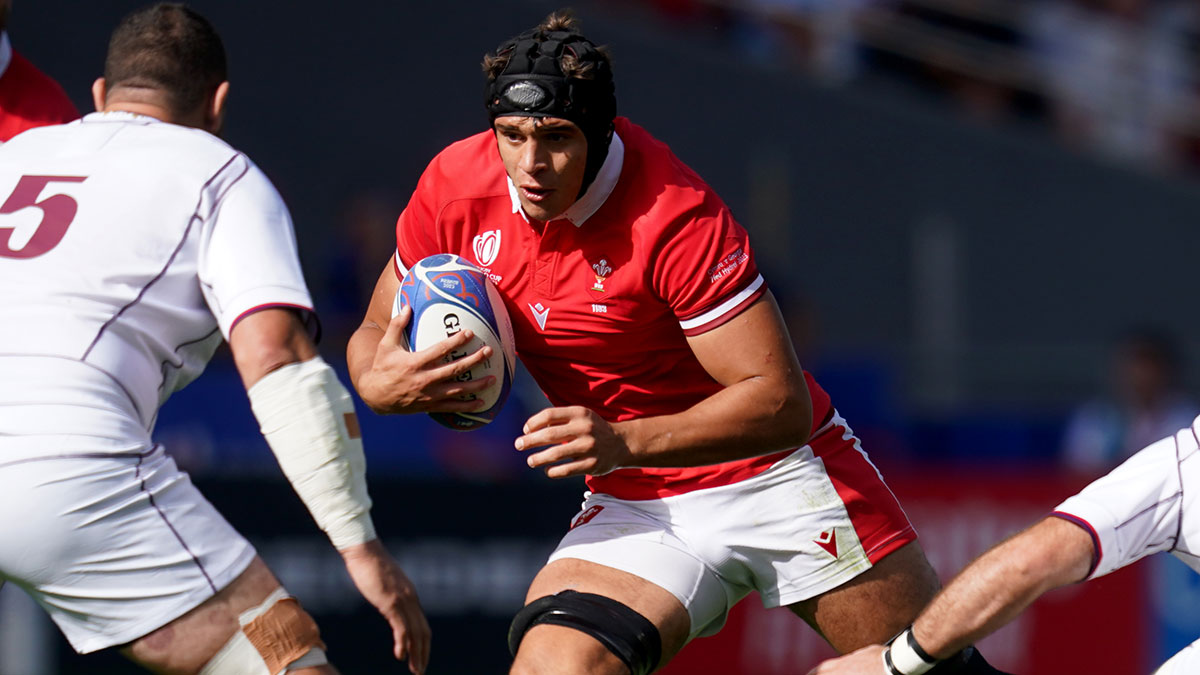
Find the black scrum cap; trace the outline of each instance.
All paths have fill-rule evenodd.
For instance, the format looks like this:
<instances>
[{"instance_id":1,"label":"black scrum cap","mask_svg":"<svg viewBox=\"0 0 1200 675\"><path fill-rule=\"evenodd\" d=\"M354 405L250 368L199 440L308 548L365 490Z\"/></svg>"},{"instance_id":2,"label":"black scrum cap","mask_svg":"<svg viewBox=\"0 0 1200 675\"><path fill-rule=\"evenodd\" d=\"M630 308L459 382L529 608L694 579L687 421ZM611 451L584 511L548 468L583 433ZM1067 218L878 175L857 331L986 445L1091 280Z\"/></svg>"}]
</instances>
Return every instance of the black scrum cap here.
<instances>
[{"instance_id":1,"label":"black scrum cap","mask_svg":"<svg viewBox=\"0 0 1200 675\"><path fill-rule=\"evenodd\" d=\"M588 143L587 166L583 189L588 188L606 157L616 111L616 99L611 68L608 61L593 43L578 33L571 31L544 31L536 29L522 34L502 44L496 51L496 55L509 54L509 62L499 76L487 83L485 104L492 122L498 117L508 115L562 118L575 123L583 132ZM565 54L571 54L582 64L592 63L591 79L569 78L562 72L560 59Z\"/></svg>"}]
</instances>

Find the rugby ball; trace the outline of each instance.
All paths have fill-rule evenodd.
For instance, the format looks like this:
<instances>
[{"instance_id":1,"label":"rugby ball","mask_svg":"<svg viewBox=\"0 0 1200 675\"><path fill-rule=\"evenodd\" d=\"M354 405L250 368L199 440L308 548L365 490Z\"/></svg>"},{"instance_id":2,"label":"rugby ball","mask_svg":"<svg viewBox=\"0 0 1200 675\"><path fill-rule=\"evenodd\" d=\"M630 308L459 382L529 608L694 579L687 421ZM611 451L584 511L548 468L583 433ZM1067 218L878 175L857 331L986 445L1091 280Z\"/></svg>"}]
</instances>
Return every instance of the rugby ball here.
<instances>
[{"instance_id":1,"label":"rugby ball","mask_svg":"<svg viewBox=\"0 0 1200 675\"><path fill-rule=\"evenodd\" d=\"M443 357L447 364L474 353L484 345L492 347L492 355L462 375L461 380L476 380L493 374L495 383L481 392L465 395L464 400L484 399L482 409L466 413L433 412L428 414L437 422L452 429L466 431L488 424L498 414L510 391L515 371L515 343L510 319L500 294L483 271L463 258L450 254L438 254L420 260L405 274L395 297L392 314L393 318L405 306L412 307L412 314L404 335L409 351L421 351L468 328L475 335L466 346Z\"/></svg>"}]
</instances>

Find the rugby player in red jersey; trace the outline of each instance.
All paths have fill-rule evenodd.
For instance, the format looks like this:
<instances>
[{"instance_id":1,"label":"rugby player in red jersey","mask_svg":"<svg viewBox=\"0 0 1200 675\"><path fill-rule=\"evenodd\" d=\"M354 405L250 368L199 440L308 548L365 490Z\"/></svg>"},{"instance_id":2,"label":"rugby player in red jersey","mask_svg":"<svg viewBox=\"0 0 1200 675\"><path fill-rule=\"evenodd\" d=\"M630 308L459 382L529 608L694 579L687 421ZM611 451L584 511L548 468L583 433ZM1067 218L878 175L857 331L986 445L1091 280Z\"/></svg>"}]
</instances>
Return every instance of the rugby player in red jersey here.
<instances>
[{"instance_id":1,"label":"rugby player in red jersey","mask_svg":"<svg viewBox=\"0 0 1200 675\"><path fill-rule=\"evenodd\" d=\"M33 127L64 123L79 118L78 111L60 86L13 49L7 30L7 21L11 6L10 0L0 0L0 143L4 142L21 132Z\"/></svg>"},{"instance_id":2,"label":"rugby player in red jersey","mask_svg":"<svg viewBox=\"0 0 1200 675\"><path fill-rule=\"evenodd\" d=\"M644 129L617 115L610 63L604 51L578 33L574 18L557 14L484 58L491 129L450 145L430 162L397 225L397 251L378 282L365 318L348 347L351 376L364 401L381 413L473 411L481 402L468 400L491 379L462 383L453 378L489 354L487 346L447 367L440 358L469 342L466 331L426 351L410 353L399 342L410 311L389 317L399 279L418 259L449 252L477 263L496 285L512 318L519 356L554 406L532 415L514 445L551 478L586 475L589 492L571 528L534 581L508 635L516 673L648 673L665 663L692 638L718 632L734 602L757 590L767 606L788 606L844 653L901 632L939 587L902 510L828 396L798 363L775 301L758 270L746 232L709 186Z\"/></svg>"}]
</instances>

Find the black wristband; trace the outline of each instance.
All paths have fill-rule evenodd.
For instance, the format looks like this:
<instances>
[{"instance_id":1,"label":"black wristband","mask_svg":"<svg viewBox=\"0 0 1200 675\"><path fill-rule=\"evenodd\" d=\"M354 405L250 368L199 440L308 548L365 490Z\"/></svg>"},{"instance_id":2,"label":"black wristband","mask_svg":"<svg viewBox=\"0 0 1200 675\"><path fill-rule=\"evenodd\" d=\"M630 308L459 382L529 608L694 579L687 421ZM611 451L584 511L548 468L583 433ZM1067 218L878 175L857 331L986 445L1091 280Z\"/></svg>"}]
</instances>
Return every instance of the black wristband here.
<instances>
[{"instance_id":1,"label":"black wristband","mask_svg":"<svg viewBox=\"0 0 1200 675\"><path fill-rule=\"evenodd\" d=\"M910 626L892 641L884 654L884 663L890 675L921 675L935 666L939 661L929 655L917 642Z\"/></svg>"},{"instance_id":2,"label":"black wristband","mask_svg":"<svg viewBox=\"0 0 1200 675\"><path fill-rule=\"evenodd\" d=\"M905 631L908 644L921 660L931 665L934 665L939 661L927 653L916 640L915 635L911 627Z\"/></svg>"}]
</instances>

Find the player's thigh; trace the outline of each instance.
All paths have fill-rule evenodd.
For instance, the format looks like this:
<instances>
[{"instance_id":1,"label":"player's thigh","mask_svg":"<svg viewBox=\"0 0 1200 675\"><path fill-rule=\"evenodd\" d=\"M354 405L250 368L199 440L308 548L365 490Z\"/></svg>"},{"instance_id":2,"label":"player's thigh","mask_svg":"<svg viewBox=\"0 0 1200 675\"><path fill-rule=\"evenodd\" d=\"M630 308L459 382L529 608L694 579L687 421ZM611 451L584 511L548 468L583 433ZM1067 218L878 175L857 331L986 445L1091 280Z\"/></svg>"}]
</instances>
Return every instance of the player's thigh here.
<instances>
[{"instance_id":1,"label":"player's thigh","mask_svg":"<svg viewBox=\"0 0 1200 675\"><path fill-rule=\"evenodd\" d=\"M846 653L867 645L886 641L909 625L935 595L941 584L918 543L912 541L876 562L871 568L836 588L811 598L789 605L790 609L817 630L839 652Z\"/></svg>"},{"instance_id":2,"label":"player's thigh","mask_svg":"<svg viewBox=\"0 0 1200 675\"><path fill-rule=\"evenodd\" d=\"M261 605L281 585L260 558L256 557L247 569L231 583L215 595L185 614L153 632L123 647L120 652L131 660L154 672L165 673L195 673L212 659L241 628L239 617L242 613ZM321 674L336 672L327 665L309 669L289 670L289 673Z\"/></svg>"},{"instance_id":3,"label":"player's thigh","mask_svg":"<svg viewBox=\"0 0 1200 675\"><path fill-rule=\"evenodd\" d=\"M589 494L569 529L551 556L544 579L551 579L550 572L562 569L556 563L569 560L589 562L601 569L620 571L641 582L648 582L655 592L665 591L685 609L688 623L686 641L700 635L712 635L723 625L730 608L753 589L721 575L717 561L702 556L697 538L718 537L724 530L705 530L693 531L680 521L681 512L688 512L697 519L706 520L707 511L697 510L694 504L682 505L666 500L622 500L605 494ZM673 654L676 649L664 642L664 654ZM719 556L730 556L728 549L719 549Z\"/></svg>"},{"instance_id":4,"label":"player's thigh","mask_svg":"<svg viewBox=\"0 0 1200 675\"><path fill-rule=\"evenodd\" d=\"M14 581L48 612L78 653L88 653L126 643L146 635L204 602L240 575L254 558L254 549L227 522L159 449L144 454L112 457L74 456L33 458L0 466L0 514L21 514L0 520L0 576Z\"/></svg>"},{"instance_id":5,"label":"player's thigh","mask_svg":"<svg viewBox=\"0 0 1200 675\"><path fill-rule=\"evenodd\" d=\"M654 624L662 641L663 663L679 651L687 640L690 628L690 620L687 609L672 593L653 583L631 573L582 559L562 558L553 561L541 570L532 583L525 603L566 590L600 595L622 603ZM542 624L531 627L521 642L512 671L516 675L581 675L628 674L627 667L598 640L576 629L555 625Z\"/></svg>"},{"instance_id":6,"label":"player's thigh","mask_svg":"<svg viewBox=\"0 0 1200 675\"><path fill-rule=\"evenodd\" d=\"M204 665L240 628L239 618L240 613L263 602L279 584L262 560L257 556L243 573L218 593L180 617L123 647L121 653L132 660L155 671L170 672L194 672Z\"/></svg>"}]
</instances>

